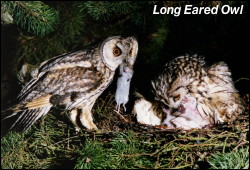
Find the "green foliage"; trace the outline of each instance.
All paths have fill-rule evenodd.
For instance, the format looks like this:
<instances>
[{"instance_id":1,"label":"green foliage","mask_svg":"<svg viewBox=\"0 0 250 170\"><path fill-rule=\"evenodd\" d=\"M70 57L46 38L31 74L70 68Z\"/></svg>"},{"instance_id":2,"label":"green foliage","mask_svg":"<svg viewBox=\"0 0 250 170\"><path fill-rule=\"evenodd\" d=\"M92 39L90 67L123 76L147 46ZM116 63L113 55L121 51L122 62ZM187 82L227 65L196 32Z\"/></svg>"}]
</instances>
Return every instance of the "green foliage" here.
<instances>
[{"instance_id":1,"label":"green foliage","mask_svg":"<svg viewBox=\"0 0 250 170\"><path fill-rule=\"evenodd\" d=\"M128 155L138 153L140 152L139 146L140 142L135 137L133 133L131 132L126 133L122 133L118 132L120 133L116 133L114 138L107 144L103 142L94 141L90 140L87 140L84 147L83 148L79 150L79 153L78 160L75 166L76 169L103 169L105 168L110 169L117 168L115 169L135 168L133 160L129 157L125 156Z\"/></svg>"},{"instance_id":2,"label":"green foliage","mask_svg":"<svg viewBox=\"0 0 250 170\"><path fill-rule=\"evenodd\" d=\"M37 122L36 125L31 128L26 132L24 134L12 133L5 137L1 138L1 169L33 169L48 168L57 164L57 162L53 162L54 159L60 160L61 154L68 154L69 157L68 151L66 146L60 144L56 144L61 137L69 135L69 130L66 125L60 123L55 116L49 115L45 122ZM55 127L55 122L58 124Z\"/></svg>"},{"instance_id":3,"label":"green foliage","mask_svg":"<svg viewBox=\"0 0 250 170\"><path fill-rule=\"evenodd\" d=\"M19 25L25 30L31 33L41 36L43 36L49 33L54 30L55 26L59 19L58 16L58 12L54 9L52 8L40 1L1 1L1 5L5 5L8 9L9 12L13 15L14 21L15 23Z\"/></svg>"},{"instance_id":4,"label":"green foliage","mask_svg":"<svg viewBox=\"0 0 250 170\"><path fill-rule=\"evenodd\" d=\"M107 95L106 97L99 99L93 109L94 113L101 114L100 108L103 111L101 116L95 115L95 122L97 122L97 126L102 128L102 132L91 132L84 130L76 133L72 124L63 110L63 108L55 108L43 119L35 123L28 131L23 134L12 133L6 136L1 139L1 169L36 169L55 168L59 169L63 168L88 169L142 169L151 168L155 169L184 168L242 168L248 165L249 154L248 143L246 135L250 130L246 127L249 125L247 113L234 124L220 127L216 129L194 129L186 132L182 132L178 130L161 130L150 127L138 126L138 124L129 124L118 131L111 131L112 127L117 130L117 124L124 122L113 111L114 107L113 102L114 96ZM105 125L107 122L109 126ZM227 151L234 150L231 152Z\"/></svg>"},{"instance_id":5,"label":"green foliage","mask_svg":"<svg viewBox=\"0 0 250 170\"><path fill-rule=\"evenodd\" d=\"M1 159L1 169L20 169L22 168L24 163L25 163L26 158L30 158L29 154L22 154L26 152L24 152L23 141L24 139L22 135L12 134L11 134L7 136L9 137L2 138L1 141L1 158L5 158L3 159Z\"/></svg>"},{"instance_id":6,"label":"green foliage","mask_svg":"<svg viewBox=\"0 0 250 170\"><path fill-rule=\"evenodd\" d=\"M117 133L115 138L110 142L110 147L109 152L110 150L110 156L113 160L111 161L113 162L110 167L110 168L114 169L116 168L121 169L136 168L135 164L135 160L132 159L134 158L129 156L135 154L142 152L142 149L140 148L141 142L138 138L136 138L135 134L132 133L134 132L129 132L127 133ZM115 161L115 165L114 163Z\"/></svg>"},{"instance_id":7,"label":"green foliage","mask_svg":"<svg viewBox=\"0 0 250 170\"><path fill-rule=\"evenodd\" d=\"M106 155L105 150L100 142L93 141L91 140L87 140L84 146L78 150L79 157L79 161L78 159L77 162L75 166L75 169L96 169L105 168L106 163Z\"/></svg>"},{"instance_id":8,"label":"green foliage","mask_svg":"<svg viewBox=\"0 0 250 170\"><path fill-rule=\"evenodd\" d=\"M249 146L241 148L235 150L228 153L217 153L213 155L211 159L208 160L209 164L213 167L210 168L215 169L248 169L249 167Z\"/></svg>"},{"instance_id":9,"label":"green foliage","mask_svg":"<svg viewBox=\"0 0 250 170\"><path fill-rule=\"evenodd\" d=\"M149 4L152 2L142 2L124 1L116 2L100 1L96 2L90 1L85 1L87 2L83 2L79 3L78 7L82 9L80 10L84 12L86 11L88 15L89 15L95 20L108 22L111 19L120 15L128 15L129 13L133 13L138 10L143 8L144 3L145 4Z\"/></svg>"},{"instance_id":10,"label":"green foliage","mask_svg":"<svg viewBox=\"0 0 250 170\"><path fill-rule=\"evenodd\" d=\"M147 63L151 63L156 64L158 62L161 55L162 49L165 43L165 41L167 38L168 31L167 27L165 23L163 23L155 32L151 34L151 38L147 44L146 43L145 48L143 52L146 55L151 54L148 56L144 58L146 58L145 61ZM153 48L155 49L152 53L151 50Z\"/></svg>"},{"instance_id":11,"label":"green foliage","mask_svg":"<svg viewBox=\"0 0 250 170\"><path fill-rule=\"evenodd\" d=\"M33 36L22 35L19 37L20 43L20 47L17 52L18 58L14 62L18 64L24 61L25 62L35 65L40 63L54 56L71 51L73 49L81 42L81 39L79 38L85 27L85 24L83 19L84 17L78 9L78 8L68 8L62 5L57 8L61 8L62 13L60 13L60 23L58 24L56 29L57 31L53 33L43 37Z\"/></svg>"}]
</instances>

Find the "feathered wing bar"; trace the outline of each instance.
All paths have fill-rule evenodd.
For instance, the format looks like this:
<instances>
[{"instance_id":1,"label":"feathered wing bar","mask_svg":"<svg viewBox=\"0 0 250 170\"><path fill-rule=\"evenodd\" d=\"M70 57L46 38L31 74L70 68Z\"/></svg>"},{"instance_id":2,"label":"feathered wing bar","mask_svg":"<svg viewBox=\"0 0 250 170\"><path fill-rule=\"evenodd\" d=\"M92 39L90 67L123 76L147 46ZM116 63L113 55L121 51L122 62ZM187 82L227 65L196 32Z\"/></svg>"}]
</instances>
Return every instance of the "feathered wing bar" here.
<instances>
[{"instance_id":1,"label":"feathered wing bar","mask_svg":"<svg viewBox=\"0 0 250 170\"><path fill-rule=\"evenodd\" d=\"M48 95L41 97L30 101L30 102L21 103L1 113L1 136L6 134L7 132L12 131L22 132L26 130L38 119L42 116L48 113L48 112L53 105L50 103L50 99L51 95Z\"/></svg>"}]
</instances>

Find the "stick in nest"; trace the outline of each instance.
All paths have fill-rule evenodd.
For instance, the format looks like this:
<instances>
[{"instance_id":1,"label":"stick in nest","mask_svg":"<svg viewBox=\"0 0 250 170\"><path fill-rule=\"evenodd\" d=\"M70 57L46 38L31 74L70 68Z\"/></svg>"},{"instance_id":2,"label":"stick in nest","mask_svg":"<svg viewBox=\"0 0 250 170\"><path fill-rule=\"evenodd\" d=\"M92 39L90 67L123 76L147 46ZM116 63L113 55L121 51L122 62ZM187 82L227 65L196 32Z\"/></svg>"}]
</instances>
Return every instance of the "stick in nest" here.
<instances>
[{"instance_id":1,"label":"stick in nest","mask_svg":"<svg viewBox=\"0 0 250 170\"><path fill-rule=\"evenodd\" d=\"M118 114L120 118L122 118L127 124L129 121L116 110L114 110L116 114L117 113Z\"/></svg>"}]
</instances>

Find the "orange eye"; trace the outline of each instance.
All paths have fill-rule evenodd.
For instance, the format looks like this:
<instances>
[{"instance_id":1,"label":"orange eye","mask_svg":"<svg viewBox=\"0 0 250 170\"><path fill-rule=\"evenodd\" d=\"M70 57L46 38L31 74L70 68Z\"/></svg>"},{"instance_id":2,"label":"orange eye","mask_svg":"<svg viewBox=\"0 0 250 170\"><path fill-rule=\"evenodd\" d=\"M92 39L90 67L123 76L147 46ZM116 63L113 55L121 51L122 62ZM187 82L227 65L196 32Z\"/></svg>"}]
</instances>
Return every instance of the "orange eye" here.
<instances>
[{"instance_id":1,"label":"orange eye","mask_svg":"<svg viewBox=\"0 0 250 170\"><path fill-rule=\"evenodd\" d=\"M176 101L180 99L180 94L178 94L178 95L174 97L174 101Z\"/></svg>"},{"instance_id":2,"label":"orange eye","mask_svg":"<svg viewBox=\"0 0 250 170\"><path fill-rule=\"evenodd\" d=\"M113 49L113 53L116 57L117 56L121 55L121 51L119 47L115 47L117 48Z\"/></svg>"}]
</instances>

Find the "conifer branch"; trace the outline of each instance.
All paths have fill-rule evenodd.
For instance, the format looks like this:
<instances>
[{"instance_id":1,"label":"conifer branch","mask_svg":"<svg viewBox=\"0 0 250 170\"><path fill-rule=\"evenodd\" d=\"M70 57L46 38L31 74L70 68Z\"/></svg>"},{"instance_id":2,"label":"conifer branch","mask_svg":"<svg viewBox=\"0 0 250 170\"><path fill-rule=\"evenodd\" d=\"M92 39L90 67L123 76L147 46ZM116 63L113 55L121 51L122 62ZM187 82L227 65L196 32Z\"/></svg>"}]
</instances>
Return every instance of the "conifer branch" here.
<instances>
[{"instance_id":1,"label":"conifer branch","mask_svg":"<svg viewBox=\"0 0 250 170\"><path fill-rule=\"evenodd\" d=\"M21 26L24 30L28 32L36 35L43 36L53 31L56 24L59 20L58 12L54 9L52 8L40 1L2 1L1 4L2 6L5 5L7 9L8 12L13 16L14 22L14 23Z\"/></svg>"}]
</instances>

